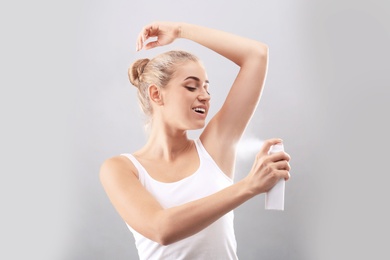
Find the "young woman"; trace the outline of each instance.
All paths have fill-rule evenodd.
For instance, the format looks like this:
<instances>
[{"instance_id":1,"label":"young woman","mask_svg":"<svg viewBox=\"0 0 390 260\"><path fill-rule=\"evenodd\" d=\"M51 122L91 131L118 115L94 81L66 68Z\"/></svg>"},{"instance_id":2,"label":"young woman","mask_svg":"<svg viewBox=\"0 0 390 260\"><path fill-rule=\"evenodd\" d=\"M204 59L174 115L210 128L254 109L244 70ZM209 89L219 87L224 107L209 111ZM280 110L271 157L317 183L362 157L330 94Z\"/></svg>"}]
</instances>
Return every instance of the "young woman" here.
<instances>
[{"instance_id":1,"label":"young woman","mask_svg":"<svg viewBox=\"0 0 390 260\"><path fill-rule=\"evenodd\" d=\"M210 107L209 81L204 68L198 58L186 51L170 51L159 55L152 59L141 59L134 62L129 69L130 82L137 87L140 103L149 120L150 130L148 141L141 149L130 154L122 154L108 159L101 165L100 178L103 186L110 200L134 235L140 259L237 259L235 238L233 226L233 209L257 195L266 192L272 188L280 178L289 179L289 155L283 151L269 156L268 151L272 145L282 142L279 138L266 140L256 157L252 169L246 177L237 182L233 183L233 174L235 163L236 146L258 104L266 77L268 58L268 47L263 43L221 31L185 23L155 22L144 27L137 38L137 50L148 49L169 44L179 38L191 40L220 54L238 65L240 70L223 105L205 127L205 120ZM198 139L190 140L187 136L187 130L205 128ZM156 37L154 41L146 43L150 37Z\"/></svg>"}]
</instances>

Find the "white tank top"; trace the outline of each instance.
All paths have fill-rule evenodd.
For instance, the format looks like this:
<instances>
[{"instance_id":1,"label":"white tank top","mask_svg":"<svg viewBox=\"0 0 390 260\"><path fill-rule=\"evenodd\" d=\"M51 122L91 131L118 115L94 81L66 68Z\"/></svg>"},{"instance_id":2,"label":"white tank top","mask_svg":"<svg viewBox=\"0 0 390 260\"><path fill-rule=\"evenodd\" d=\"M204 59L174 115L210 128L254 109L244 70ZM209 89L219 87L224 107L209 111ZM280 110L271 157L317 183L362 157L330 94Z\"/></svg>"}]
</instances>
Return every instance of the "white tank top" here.
<instances>
[{"instance_id":1,"label":"white tank top","mask_svg":"<svg viewBox=\"0 0 390 260\"><path fill-rule=\"evenodd\" d=\"M183 259L198 260L223 260L238 259L236 253L236 242L233 225L234 213L230 211L212 224L199 232L191 236L166 246L161 245L143 236L128 225L135 238L135 243L141 260L153 260L157 259L178 260ZM198 138L195 142L199 157L200 163L198 170L190 176L176 182L170 183L159 182L151 177L140 163L130 154L122 154L130 159L138 171L139 179L142 184L159 202L164 208L168 208L176 206L205 197L233 184L233 182L229 177L225 175L205 149Z\"/></svg>"}]
</instances>

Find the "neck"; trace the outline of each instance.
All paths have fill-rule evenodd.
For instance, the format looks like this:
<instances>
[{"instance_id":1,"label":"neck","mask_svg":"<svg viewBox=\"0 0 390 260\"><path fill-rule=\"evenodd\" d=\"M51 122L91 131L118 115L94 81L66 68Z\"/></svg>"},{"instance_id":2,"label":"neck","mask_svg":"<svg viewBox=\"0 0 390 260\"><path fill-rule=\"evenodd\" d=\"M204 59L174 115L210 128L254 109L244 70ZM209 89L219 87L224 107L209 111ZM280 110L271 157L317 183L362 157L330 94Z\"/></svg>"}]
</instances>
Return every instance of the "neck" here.
<instances>
[{"instance_id":1,"label":"neck","mask_svg":"<svg viewBox=\"0 0 390 260\"><path fill-rule=\"evenodd\" d=\"M167 126L155 125L152 124L149 137L147 142L145 146L140 151L144 156L163 159L167 161L174 161L177 156L182 152L191 147L193 143L188 139L186 130L180 130L171 128Z\"/></svg>"}]
</instances>

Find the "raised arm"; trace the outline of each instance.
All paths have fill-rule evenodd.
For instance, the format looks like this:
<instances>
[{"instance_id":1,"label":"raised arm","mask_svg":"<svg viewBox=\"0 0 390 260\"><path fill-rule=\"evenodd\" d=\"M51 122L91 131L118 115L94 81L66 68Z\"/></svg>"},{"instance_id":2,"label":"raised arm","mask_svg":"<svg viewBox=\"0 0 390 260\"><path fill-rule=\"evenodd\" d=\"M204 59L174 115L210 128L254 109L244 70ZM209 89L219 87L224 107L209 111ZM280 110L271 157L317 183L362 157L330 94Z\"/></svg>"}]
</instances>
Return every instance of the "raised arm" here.
<instances>
[{"instance_id":1,"label":"raised arm","mask_svg":"<svg viewBox=\"0 0 390 260\"><path fill-rule=\"evenodd\" d=\"M180 24L180 37L194 41L220 54L238 65L240 70L222 107L214 118L212 119L207 128L204 135L212 135L213 140L217 139L228 140L233 143L237 142L241 136L251 117L258 103L264 83L266 75L268 59L268 49L266 45L260 42L225 32L217 30L189 24Z\"/></svg>"},{"instance_id":2,"label":"raised arm","mask_svg":"<svg viewBox=\"0 0 390 260\"><path fill-rule=\"evenodd\" d=\"M201 136L202 143L223 171L231 176L234 166L235 148L258 104L264 84L266 76L268 60L268 47L263 43L222 31L196 25L184 23L176 23L156 22L144 27L138 38L137 49L141 48L149 37L157 37L156 41L149 42L144 48L148 49L168 44L178 38L184 38L198 43L220 54L238 65L240 68L239 72L231 87L227 97L223 105L219 111L210 121Z\"/></svg>"},{"instance_id":3,"label":"raised arm","mask_svg":"<svg viewBox=\"0 0 390 260\"><path fill-rule=\"evenodd\" d=\"M261 95L266 75L268 59L268 49L266 45L262 43L225 32L193 25L183 24L181 28L181 36L199 43L211 49L237 64L240 68L239 72L233 84L223 105L219 111L210 121L201 136L202 143L219 166L228 176L233 177L235 156L235 148L256 108Z\"/></svg>"},{"instance_id":4,"label":"raised arm","mask_svg":"<svg viewBox=\"0 0 390 260\"><path fill-rule=\"evenodd\" d=\"M237 64L241 68L224 103L217 116L213 119L220 129L219 134L235 140L239 139L244 130L258 103L264 83L266 75L268 60L268 47L264 44L260 42L222 31L196 25L183 23L177 23L157 22L144 27L138 38L137 50L141 48L146 40L151 37L158 37L156 41L149 42L144 48L148 49L168 44L179 38L184 38L198 43L218 53Z\"/></svg>"}]
</instances>

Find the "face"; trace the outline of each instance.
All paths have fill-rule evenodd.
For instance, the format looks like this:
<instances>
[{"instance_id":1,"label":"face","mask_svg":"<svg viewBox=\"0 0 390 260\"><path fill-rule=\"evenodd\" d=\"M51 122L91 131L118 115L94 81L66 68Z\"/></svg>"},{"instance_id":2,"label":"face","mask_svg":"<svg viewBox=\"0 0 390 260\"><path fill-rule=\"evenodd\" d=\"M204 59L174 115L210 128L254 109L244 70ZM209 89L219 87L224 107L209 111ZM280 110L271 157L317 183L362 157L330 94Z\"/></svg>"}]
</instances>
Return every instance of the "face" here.
<instances>
[{"instance_id":1,"label":"face","mask_svg":"<svg viewBox=\"0 0 390 260\"><path fill-rule=\"evenodd\" d=\"M162 115L164 118L164 122L174 126L181 130L190 130L204 128L206 118L209 110L209 106L210 96L208 92L209 83L207 77L204 67L199 62L187 62L187 63L179 65L174 75L167 86L162 91L162 96L164 105L162 107Z\"/></svg>"}]
</instances>

